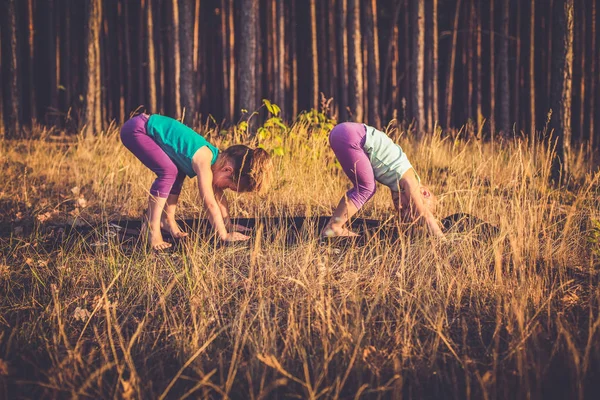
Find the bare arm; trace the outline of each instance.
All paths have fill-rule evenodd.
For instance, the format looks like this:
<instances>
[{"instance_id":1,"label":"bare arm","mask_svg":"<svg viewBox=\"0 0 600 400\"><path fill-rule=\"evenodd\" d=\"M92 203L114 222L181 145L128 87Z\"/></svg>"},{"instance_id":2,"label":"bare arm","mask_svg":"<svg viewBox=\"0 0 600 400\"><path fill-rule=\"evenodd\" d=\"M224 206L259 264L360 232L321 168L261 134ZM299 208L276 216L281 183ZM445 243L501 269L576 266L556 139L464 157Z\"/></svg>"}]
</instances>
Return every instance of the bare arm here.
<instances>
[{"instance_id":1,"label":"bare arm","mask_svg":"<svg viewBox=\"0 0 600 400\"><path fill-rule=\"evenodd\" d=\"M227 200L222 189L216 188L213 187L214 194L220 210L226 229L229 230L231 229L231 224L228 207L229 208Z\"/></svg>"},{"instance_id":2,"label":"bare arm","mask_svg":"<svg viewBox=\"0 0 600 400\"><path fill-rule=\"evenodd\" d=\"M415 215L415 219L423 218L432 234L438 237L445 237L431 211L424 202L420 189L420 184L416 178L412 170L410 170L405 173L400 181L400 186L409 196L411 205L414 209ZM394 200L394 205L397 211L399 211L399 201L397 191L395 197L392 191L392 196Z\"/></svg>"},{"instance_id":3,"label":"bare arm","mask_svg":"<svg viewBox=\"0 0 600 400\"><path fill-rule=\"evenodd\" d=\"M220 239L227 241L245 240L249 239L249 237L236 232L229 233L225 223L224 217L222 213L220 204L217 200L213 187L213 176L211 166L212 154L207 147L203 147L195 154L192 162L194 171L196 172L198 180L198 186L200 197L208 213L208 217L210 222Z\"/></svg>"}]
</instances>

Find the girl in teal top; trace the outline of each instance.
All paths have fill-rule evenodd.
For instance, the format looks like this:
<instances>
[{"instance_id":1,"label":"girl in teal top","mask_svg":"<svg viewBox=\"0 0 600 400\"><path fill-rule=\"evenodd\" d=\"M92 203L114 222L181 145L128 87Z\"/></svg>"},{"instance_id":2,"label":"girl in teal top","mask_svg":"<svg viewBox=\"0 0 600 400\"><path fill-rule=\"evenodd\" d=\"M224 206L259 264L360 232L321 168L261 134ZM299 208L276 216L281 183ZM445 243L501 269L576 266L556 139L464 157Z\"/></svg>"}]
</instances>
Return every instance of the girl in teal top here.
<instances>
[{"instance_id":1,"label":"girl in teal top","mask_svg":"<svg viewBox=\"0 0 600 400\"><path fill-rule=\"evenodd\" d=\"M246 240L250 237L236 231L246 229L233 224L229 221L228 206L222 191L228 189L238 192L256 192L264 190L270 182L272 162L267 152L261 148L251 149L243 145L234 145L221 152L203 137L177 120L165 116L140 114L126 122L122 127L120 135L123 143L141 162L158 176L151 187L146 220L143 226L143 232L148 234L152 248L156 250L162 250L172 246L162 238L161 228L167 230L175 239L187 236L178 226L175 220L175 210L185 176L193 177L197 176L200 196L207 210L209 220L220 238L226 241Z\"/></svg>"},{"instance_id":2,"label":"girl in teal top","mask_svg":"<svg viewBox=\"0 0 600 400\"><path fill-rule=\"evenodd\" d=\"M351 217L375 194L377 181L390 188L394 205L403 220L409 220L423 218L433 235L443 237L443 233L432 213L435 203L435 197L427 187L420 184L420 179L413 168L402 148L396 144L384 133L372 127L362 124L346 122L335 126L329 137L330 145L348 178L353 182L354 186L340 201L332 217L323 231L323 236L354 236L357 235L343 227L347 220Z\"/></svg>"}]
</instances>

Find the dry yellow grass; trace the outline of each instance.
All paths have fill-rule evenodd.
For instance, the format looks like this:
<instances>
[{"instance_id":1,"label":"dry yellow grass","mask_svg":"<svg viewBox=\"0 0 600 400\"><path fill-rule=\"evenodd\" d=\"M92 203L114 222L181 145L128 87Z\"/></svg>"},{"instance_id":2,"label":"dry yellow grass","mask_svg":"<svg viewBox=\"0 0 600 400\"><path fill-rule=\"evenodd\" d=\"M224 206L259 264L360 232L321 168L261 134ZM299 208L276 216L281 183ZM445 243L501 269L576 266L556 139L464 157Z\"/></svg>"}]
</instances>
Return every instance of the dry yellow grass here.
<instances>
[{"instance_id":1,"label":"dry yellow grass","mask_svg":"<svg viewBox=\"0 0 600 400\"><path fill-rule=\"evenodd\" d=\"M518 140L489 143L435 135L419 145L404 133L392 132L424 179L441 198L439 217L461 211L472 214L500 227L500 237L485 243L469 232L450 235L448 243L440 243L415 231L392 243L382 240L341 250L319 242L315 232L306 232L305 240L291 247L282 240L252 242L250 247L217 247L197 236L182 250L166 256L152 254L139 244L131 253L116 243L94 248L83 240L57 241L49 225L140 217L153 176L119 142L116 128L96 138L62 143L48 140L0 141L0 204L2 227L0 269L0 396L103 398L360 398L508 398L589 397L599 388L600 328L597 244L588 242L592 219L599 219L599 177L579 153L568 185L557 189L548 184L550 153L540 145L535 155L527 144ZM231 196L233 216L291 215L329 215L348 184L326 144L326 133L298 123L286 137L287 155L276 159L277 177L270 194L261 199L249 195ZM393 217L387 189L380 187L374 199L361 212L361 217L384 219ZM194 182L187 180L182 196L180 216L203 216Z\"/></svg>"}]
</instances>

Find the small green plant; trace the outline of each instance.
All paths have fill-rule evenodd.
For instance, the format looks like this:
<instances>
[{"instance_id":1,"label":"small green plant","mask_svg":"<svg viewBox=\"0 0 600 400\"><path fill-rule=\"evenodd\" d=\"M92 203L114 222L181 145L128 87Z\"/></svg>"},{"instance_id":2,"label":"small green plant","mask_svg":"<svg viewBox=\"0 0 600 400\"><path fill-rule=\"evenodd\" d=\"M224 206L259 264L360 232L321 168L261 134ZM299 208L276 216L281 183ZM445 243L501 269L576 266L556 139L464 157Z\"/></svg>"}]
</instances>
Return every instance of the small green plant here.
<instances>
[{"instance_id":1,"label":"small green plant","mask_svg":"<svg viewBox=\"0 0 600 400\"><path fill-rule=\"evenodd\" d=\"M592 226L588 234L588 241L591 245L591 250L594 255L600 257L600 220L592 218L591 221Z\"/></svg>"},{"instance_id":2,"label":"small green plant","mask_svg":"<svg viewBox=\"0 0 600 400\"><path fill-rule=\"evenodd\" d=\"M273 155L282 156L285 154L284 139L285 134L289 131L289 127L285 125L280 116L281 111L280 107L266 99L263 99L263 104L268 111L269 117L262 126L258 128L256 137L258 138L259 147L270 148Z\"/></svg>"}]
</instances>

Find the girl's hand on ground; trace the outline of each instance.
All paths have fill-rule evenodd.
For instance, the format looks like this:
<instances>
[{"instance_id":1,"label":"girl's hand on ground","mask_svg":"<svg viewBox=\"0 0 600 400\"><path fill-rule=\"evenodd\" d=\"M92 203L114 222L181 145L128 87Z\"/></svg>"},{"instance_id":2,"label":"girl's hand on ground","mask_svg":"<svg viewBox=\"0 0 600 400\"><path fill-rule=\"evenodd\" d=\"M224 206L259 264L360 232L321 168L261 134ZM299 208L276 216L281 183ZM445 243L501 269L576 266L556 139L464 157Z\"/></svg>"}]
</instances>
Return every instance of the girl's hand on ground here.
<instances>
[{"instance_id":1,"label":"girl's hand on ground","mask_svg":"<svg viewBox=\"0 0 600 400\"><path fill-rule=\"evenodd\" d=\"M231 226L231 230L232 230L236 232L240 232L245 233L253 231L251 230L253 229L237 224Z\"/></svg>"},{"instance_id":2,"label":"girl's hand on ground","mask_svg":"<svg viewBox=\"0 0 600 400\"><path fill-rule=\"evenodd\" d=\"M225 238L223 240L226 242L245 241L250 239L250 237L245 235L238 232L229 232Z\"/></svg>"}]
</instances>

